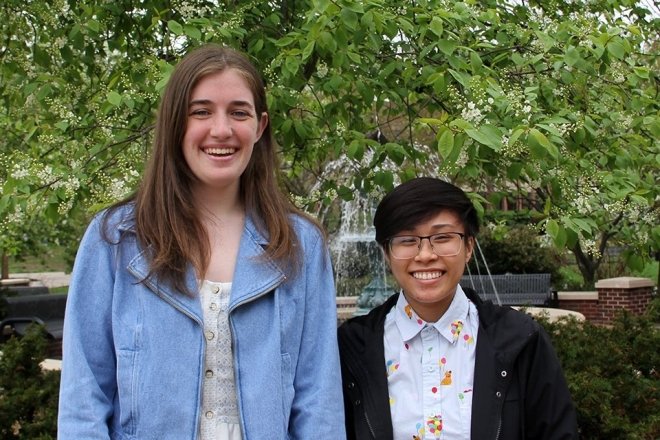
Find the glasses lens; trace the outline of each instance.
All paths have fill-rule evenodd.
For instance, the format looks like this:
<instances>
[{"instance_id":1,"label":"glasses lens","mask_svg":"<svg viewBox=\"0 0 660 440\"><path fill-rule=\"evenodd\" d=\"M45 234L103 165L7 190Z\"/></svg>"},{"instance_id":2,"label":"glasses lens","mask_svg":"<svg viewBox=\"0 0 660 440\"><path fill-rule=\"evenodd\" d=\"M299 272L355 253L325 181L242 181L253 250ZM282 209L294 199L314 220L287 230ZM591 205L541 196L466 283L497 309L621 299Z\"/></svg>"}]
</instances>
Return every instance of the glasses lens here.
<instances>
[{"instance_id":1,"label":"glasses lens","mask_svg":"<svg viewBox=\"0 0 660 440\"><path fill-rule=\"evenodd\" d=\"M390 249L394 257L400 259L406 259L415 257L418 253L420 240L419 237L413 236L399 236L393 237L390 241Z\"/></svg>"},{"instance_id":2,"label":"glasses lens","mask_svg":"<svg viewBox=\"0 0 660 440\"><path fill-rule=\"evenodd\" d=\"M458 254L460 251L462 240L461 236L457 234L438 234L430 237L430 239L434 253L439 256L452 256Z\"/></svg>"},{"instance_id":3,"label":"glasses lens","mask_svg":"<svg viewBox=\"0 0 660 440\"><path fill-rule=\"evenodd\" d=\"M428 237L430 243L433 251L438 256L452 256L457 255L460 251L462 243L462 238L461 234L455 233L442 233ZM418 236L397 236L390 239L390 250L394 258L401 259L407 259L414 258L419 252L422 238Z\"/></svg>"}]
</instances>

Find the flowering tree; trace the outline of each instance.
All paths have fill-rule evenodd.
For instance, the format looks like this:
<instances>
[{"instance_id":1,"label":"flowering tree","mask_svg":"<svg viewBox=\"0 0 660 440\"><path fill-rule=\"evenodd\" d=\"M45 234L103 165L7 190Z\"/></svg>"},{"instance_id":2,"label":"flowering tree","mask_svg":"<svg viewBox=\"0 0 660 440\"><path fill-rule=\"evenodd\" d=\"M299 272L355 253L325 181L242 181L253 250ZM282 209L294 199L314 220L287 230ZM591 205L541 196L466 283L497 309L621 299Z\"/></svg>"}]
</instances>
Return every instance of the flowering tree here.
<instances>
[{"instance_id":1,"label":"flowering tree","mask_svg":"<svg viewBox=\"0 0 660 440\"><path fill-rule=\"evenodd\" d=\"M630 264L639 264L660 242L658 223L658 134L657 19L643 2L630 0L550 1L513 2L498 0L471 1L421 0L405 4L388 0L353 0L261 1L143 0L138 7L130 2L39 0L27 3L10 0L0 6L3 17L0 50L0 92L4 103L0 115L4 136L0 144L0 219L0 247L12 255L36 248L41 243L76 236L89 213L128 194L138 181L148 146L159 93L177 59L188 47L209 41L223 42L246 51L263 71L269 86L271 118L287 172L289 189L315 203L306 191L320 178L319 202L332 200L334 193L349 199L354 192L391 187L395 181L430 172L459 181L493 202L511 192L529 199L537 213L533 220L559 245L573 250L587 281L592 281L606 245L624 242L630 251ZM341 181L323 173L325 164L343 155L350 170Z\"/></svg>"}]
</instances>

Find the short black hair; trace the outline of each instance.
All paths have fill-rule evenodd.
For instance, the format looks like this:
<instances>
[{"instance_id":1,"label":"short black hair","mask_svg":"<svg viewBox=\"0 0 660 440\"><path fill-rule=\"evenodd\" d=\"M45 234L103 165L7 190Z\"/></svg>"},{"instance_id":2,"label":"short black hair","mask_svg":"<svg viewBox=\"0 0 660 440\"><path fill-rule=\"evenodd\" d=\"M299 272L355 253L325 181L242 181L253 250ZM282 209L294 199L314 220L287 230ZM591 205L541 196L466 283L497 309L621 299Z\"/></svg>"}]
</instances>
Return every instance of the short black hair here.
<instances>
[{"instance_id":1,"label":"short black hair","mask_svg":"<svg viewBox=\"0 0 660 440\"><path fill-rule=\"evenodd\" d=\"M479 220L475 207L463 190L452 184L436 178L426 177L420 177L408 181L396 187L382 199L376 210L373 222L376 232L376 241L384 248L387 241L401 231L412 229L419 224L445 210L454 212L460 219L465 229L465 237L476 237L479 229Z\"/></svg>"}]
</instances>

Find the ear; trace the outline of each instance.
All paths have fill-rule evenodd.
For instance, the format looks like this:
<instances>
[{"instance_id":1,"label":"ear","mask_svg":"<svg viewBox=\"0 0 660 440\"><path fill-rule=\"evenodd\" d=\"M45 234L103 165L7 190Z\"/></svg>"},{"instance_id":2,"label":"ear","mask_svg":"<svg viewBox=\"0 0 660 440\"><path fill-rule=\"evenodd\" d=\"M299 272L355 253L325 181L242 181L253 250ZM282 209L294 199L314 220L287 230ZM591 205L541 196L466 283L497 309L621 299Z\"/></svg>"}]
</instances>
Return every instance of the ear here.
<instances>
[{"instance_id":1,"label":"ear","mask_svg":"<svg viewBox=\"0 0 660 440\"><path fill-rule=\"evenodd\" d=\"M261 137L266 127L268 126L269 122L269 117L267 112L263 112L261 115L257 129L257 139L258 141Z\"/></svg>"},{"instance_id":2,"label":"ear","mask_svg":"<svg viewBox=\"0 0 660 440\"><path fill-rule=\"evenodd\" d=\"M470 260L471 259L475 244L475 237L468 237L465 241L466 252L465 263L467 264Z\"/></svg>"}]
</instances>

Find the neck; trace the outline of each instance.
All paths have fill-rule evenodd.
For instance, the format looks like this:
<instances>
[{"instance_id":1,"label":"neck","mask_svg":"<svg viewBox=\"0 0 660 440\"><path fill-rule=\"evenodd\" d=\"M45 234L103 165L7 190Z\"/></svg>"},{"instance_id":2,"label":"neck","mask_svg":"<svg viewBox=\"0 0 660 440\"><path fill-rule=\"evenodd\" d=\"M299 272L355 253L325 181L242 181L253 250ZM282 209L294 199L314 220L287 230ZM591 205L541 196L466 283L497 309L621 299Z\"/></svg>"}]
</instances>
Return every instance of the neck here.
<instances>
[{"instance_id":1,"label":"neck","mask_svg":"<svg viewBox=\"0 0 660 440\"><path fill-rule=\"evenodd\" d=\"M242 215L244 211L243 204L240 197L238 184L223 188L217 188L197 187L194 191L195 204L199 212L203 222L207 220L220 219L236 216L238 214Z\"/></svg>"}]
</instances>

